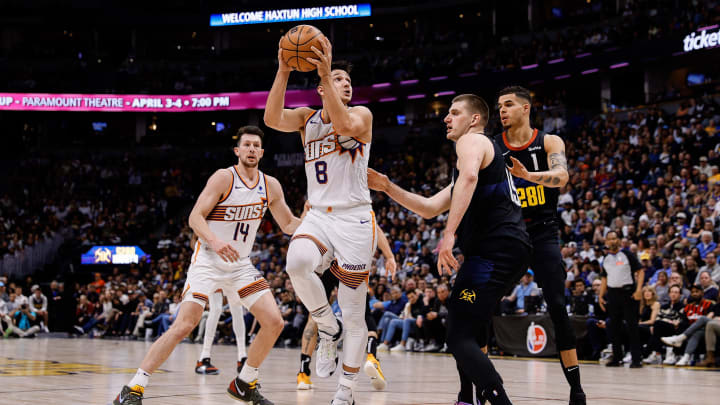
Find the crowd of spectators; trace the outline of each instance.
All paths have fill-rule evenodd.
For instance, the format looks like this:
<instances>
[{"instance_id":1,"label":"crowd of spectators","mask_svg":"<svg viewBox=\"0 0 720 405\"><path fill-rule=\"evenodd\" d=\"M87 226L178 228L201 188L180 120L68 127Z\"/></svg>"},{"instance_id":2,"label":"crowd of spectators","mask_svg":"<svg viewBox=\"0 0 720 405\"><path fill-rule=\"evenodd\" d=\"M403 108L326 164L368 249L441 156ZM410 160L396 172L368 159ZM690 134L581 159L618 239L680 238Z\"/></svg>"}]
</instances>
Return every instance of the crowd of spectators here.
<instances>
[{"instance_id":1,"label":"crowd of spectators","mask_svg":"<svg viewBox=\"0 0 720 405\"><path fill-rule=\"evenodd\" d=\"M635 254L645 270L640 318L646 360L684 365L700 361L700 353L713 354L718 328L716 303L720 278L718 235L720 207L720 107L712 97L685 100L675 110L664 104L585 119L569 116L560 134L565 137L570 180L560 191L559 208L561 251L567 272L567 309L572 315L587 317L587 358L598 358L607 344L607 319L599 295L606 236L612 230L620 236L622 247ZM162 169L147 159L125 157L122 165L111 158L87 162L69 161L44 167L65 175L46 179L57 184L41 197L12 201L26 212L16 218L39 216L73 228L73 255L94 244L145 243L151 256L134 265L105 268L90 279L86 269L45 285L6 272L0 282L0 312L6 335L30 335L46 328L82 335L110 337L151 338L164 333L175 318L191 253L192 231L185 225L193 194L197 194L210 172L163 160ZM435 253L446 216L426 220L404 209L382 195L373 194L378 223L389 238L394 258L377 253L370 275L370 307L378 323L382 350L444 351L444 321L447 314L446 300L454 278L437 274ZM423 148L411 136L401 149L374 149L371 164L404 188L429 196L447 185L454 160L452 148L439 142ZM308 315L283 268L289 239L268 217L262 223L250 258L268 280L287 324L278 345L297 346ZM514 316L543 311L542 294L529 271L498 307L498 314ZM305 198L302 168L267 169L279 179L294 210L299 213ZM220 326L217 338L233 342L232 328ZM392 259L397 263L398 273L390 279L385 265ZM94 196L72 199L83 187L94 190ZM255 332L250 316L245 318L249 335ZM223 317L223 325L232 320L229 314Z\"/></svg>"}]
</instances>

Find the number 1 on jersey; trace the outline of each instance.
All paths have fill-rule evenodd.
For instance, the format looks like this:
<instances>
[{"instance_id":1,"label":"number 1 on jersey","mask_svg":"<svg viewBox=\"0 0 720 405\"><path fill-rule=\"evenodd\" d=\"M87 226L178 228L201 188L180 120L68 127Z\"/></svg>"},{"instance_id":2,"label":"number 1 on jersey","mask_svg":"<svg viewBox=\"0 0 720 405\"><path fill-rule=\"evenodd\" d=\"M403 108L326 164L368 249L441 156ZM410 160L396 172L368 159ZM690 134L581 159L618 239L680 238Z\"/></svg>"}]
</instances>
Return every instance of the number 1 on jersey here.
<instances>
[{"instance_id":1,"label":"number 1 on jersey","mask_svg":"<svg viewBox=\"0 0 720 405\"><path fill-rule=\"evenodd\" d=\"M535 171L538 171L539 169L539 167L536 154L535 153L531 153L531 157L533 161Z\"/></svg>"},{"instance_id":2,"label":"number 1 on jersey","mask_svg":"<svg viewBox=\"0 0 720 405\"><path fill-rule=\"evenodd\" d=\"M233 240L237 241L238 239L238 233L244 235L243 238L243 243L245 243L249 232L249 228L250 228L249 224L242 222L238 222L235 230Z\"/></svg>"}]
</instances>

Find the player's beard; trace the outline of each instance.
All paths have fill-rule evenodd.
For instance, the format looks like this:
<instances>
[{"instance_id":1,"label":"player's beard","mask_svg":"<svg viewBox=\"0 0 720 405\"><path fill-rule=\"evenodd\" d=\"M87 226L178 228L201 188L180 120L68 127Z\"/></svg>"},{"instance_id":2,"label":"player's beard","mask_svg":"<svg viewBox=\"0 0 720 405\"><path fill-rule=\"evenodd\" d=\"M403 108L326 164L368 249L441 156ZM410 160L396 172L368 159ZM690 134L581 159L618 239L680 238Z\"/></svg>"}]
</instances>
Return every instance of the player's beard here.
<instances>
[{"instance_id":1,"label":"player's beard","mask_svg":"<svg viewBox=\"0 0 720 405\"><path fill-rule=\"evenodd\" d=\"M240 163L246 168L256 168L258 165L259 161L256 157L254 164L249 162L245 159L240 159Z\"/></svg>"}]
</instances>

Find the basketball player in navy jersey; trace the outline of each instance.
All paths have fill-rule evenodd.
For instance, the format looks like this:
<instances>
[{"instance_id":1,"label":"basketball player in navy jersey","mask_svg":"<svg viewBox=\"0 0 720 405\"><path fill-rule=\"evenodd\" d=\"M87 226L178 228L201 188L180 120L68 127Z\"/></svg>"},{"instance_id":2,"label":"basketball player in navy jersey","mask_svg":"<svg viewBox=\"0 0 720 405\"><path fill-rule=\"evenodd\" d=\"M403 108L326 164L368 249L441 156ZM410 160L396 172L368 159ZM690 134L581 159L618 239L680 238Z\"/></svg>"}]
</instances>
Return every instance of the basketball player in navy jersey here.
<instances>
[{"instance_id":1,"label":"basketball player in navy jersey","mask_svg":"<svg viewBox=\"0 0 720 405\"><path fill-rule=\"evenodd\" d=\"M369 169L368 184L371 189L384 192L404 207L426 218L431 218L449 210L446 226L439 246L438 273L458 271L449 304L447 324L447 345L457 362L459 370L480 390L480 401L486 400L495 405L506 405L511 403L503 387L502 380L483 349L487 342L487 328L495 307L501 298L527 269L531 252L529 240L522 217L518 196L498 145L483 133L490 112L484 100L476 95L464 94L454 98L449 112L444 121L447 126L447 138L455 142L458 158L452 184L433 196L428 198L406 191L389 181L387 177ZM461 268L452 253L457 233L459 246L465 258Z\"/></svg>"},{"instance_id":2,"label":"basketball player in navy jersey","mask_svg":"<svg viewBox=\"0 0 720 405\"><path fill-rule=\"evenodd\" d=\"M504 88L499 94L498 105L501 122L505 131L494 138L508 161L522 207L522 212L533 248L531 267L535 274L535 280L542 289L555 330L556 342L563 371L571 389L569 405L582 405L587 402L580 381L580 375L576 349L576 338L565 308L565 282L566 276L559 246L559 222L557 217L558 189L566 184L569 178L564 141L558 136L548 134L530 127L531 96L529 90L518 86Z\"/></svg>"}]
</instances>

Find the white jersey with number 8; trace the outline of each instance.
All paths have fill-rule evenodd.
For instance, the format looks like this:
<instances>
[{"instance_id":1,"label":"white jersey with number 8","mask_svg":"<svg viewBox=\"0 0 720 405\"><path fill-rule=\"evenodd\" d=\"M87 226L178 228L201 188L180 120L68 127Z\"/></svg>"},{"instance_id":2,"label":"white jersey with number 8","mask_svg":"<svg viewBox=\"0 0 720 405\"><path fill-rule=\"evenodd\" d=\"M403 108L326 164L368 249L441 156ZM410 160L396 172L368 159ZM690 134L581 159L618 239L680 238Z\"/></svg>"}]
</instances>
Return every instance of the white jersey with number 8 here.
<instances>
[{"instance_id":1,"label":"white jersey with number 8","mask_svg":"<svg viewBox=\"0 0 720 405\"><path fill-rule=\"evenodd\" d=\"M367 171L371 143L364 144L360 142L345 142L355 147L350 149L342 146L337 142L338 135L328 117L323 114L323 110L313 112L306 117L304 128L305 173L307 177L309 202L314 207L322 207L345 208L371 204L370 194L367 184Z\"/></svg>"}]
</instances>

